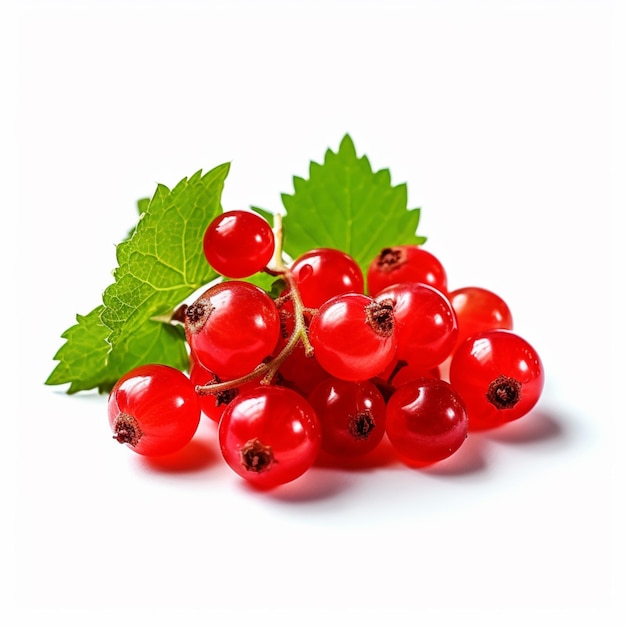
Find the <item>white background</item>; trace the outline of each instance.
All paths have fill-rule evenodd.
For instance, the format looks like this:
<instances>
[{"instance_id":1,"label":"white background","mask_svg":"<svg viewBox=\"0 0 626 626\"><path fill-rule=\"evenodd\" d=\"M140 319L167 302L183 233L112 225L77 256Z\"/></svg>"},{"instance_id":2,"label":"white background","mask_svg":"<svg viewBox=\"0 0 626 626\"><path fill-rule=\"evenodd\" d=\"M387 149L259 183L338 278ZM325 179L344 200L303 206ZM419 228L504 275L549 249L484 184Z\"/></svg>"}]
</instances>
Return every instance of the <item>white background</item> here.
<instances>
[{"instance_id":1,"label":"white background","mask_svg":"<svg viewBox=\"0 0 626 626\"><path fill-rule=\"evenodd\" d=\"M613 624L623 617L624 518L617 507L623 496L623 411L617 403L620 380L616 297L625 284L616 267L623 159L623 14L620 4L600 1L400 2L180 2L76 3L20 2L2 23L7 92L3 106L3 273L8 292L4 308L5 359L3 475L7 480L3 607L12 614L6 624L49 623L53 616L85 624L96 611L123 625L151 616L153 623L333 623L379 613L386 623L456 623L479 617L484 624L567 624L575 615L595 624ZM547 373L545 392L534 413L498 432L472 436L453 459L421 472L395 464L345 471L318 466L297 482L265 495L251 491L220 461L211 424L206 420L188 452L172 462L152 463L111 441L103 396L43 386L65 329L98 304L115 266L115 245L135 222L135 201L200 170L232 162L223 199L226 209L258 205L271 210L280 207L280 192L292 192L292 175L306 176L309 160L321 161L328 146L335 150L346 131L376 169L389 167L394 183L408 182L410 206L422 207L420 231L447 268L451 288L475 283L492 289L509 301L518 331L540 351Z\"/></svg>"}]
</instances>

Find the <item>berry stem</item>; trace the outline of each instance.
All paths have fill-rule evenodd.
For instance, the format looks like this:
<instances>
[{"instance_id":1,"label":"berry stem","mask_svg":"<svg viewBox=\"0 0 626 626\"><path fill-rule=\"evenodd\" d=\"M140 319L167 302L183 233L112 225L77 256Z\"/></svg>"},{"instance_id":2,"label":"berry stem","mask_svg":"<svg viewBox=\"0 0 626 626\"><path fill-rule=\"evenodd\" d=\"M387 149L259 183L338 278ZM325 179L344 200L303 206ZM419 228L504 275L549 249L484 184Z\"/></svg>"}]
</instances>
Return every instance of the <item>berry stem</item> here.
<instances>
[{"instance_id":1,"label":"berry stem","mask_svg":"<svg viewBox=\"0 0 626 626\"><path fill-rule=\"evenodd\" d=\"M282 214L275 212L273 220L273 230L275 242L274 252L272 258L268 267L269 273L273 273L282 274L286 267L283 260L283 231Z\"/></svg>"},{"instance_id":2,"label":"berry stem","mask_svg":"<svg viewBox=\"0 0 626 626\"><path fill-rule=\"evenodd\" d=\"M277 306L281 305L287 300L291 300L293 306L294 328L287 342L278 355L269 361L258 366L249 374L227 381L196 386L196 392L201 395L213 394L240 386L255 379L260 378L260 384L265 385L270 384L282 364L292 352L299 342L302 342L306 356L312 357L314 350L309 340L305 318L305 314L315 312L315 310L304 306L294 275L285 264L282 257L282 242L283 238L282 215L277 213L274 218L275 251L271 262L265 271L271 274L282 277L287 285L287 296L280 296L277 300Z\"/></svg>"}]
</instances>

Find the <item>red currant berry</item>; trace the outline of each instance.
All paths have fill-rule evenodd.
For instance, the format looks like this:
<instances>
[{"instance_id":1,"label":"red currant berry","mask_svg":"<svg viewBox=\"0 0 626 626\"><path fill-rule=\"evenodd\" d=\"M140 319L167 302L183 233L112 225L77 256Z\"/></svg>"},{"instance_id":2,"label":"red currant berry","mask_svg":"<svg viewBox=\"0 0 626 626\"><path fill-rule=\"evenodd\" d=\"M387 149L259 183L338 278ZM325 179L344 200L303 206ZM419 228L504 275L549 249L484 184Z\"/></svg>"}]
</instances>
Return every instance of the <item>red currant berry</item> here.
<instances>
[{"instance_id":1,"label":"red currant berry","mask_svg":"<svg viewBox=\"0 0 626 626\"><path fill-rule=\"evenodd\" d=\"M277 386L260 386L236 397L225 409L218 427L218 435L221 452L228 465L238 474L251 483L261 488L272 488L296 479L312 466L319 452L321 441L321 429L314 410L305 398L293 390Z\"/></svg>"},{"instance_id":2,"label":"red currant berry","mask_svg":"<svg viewBox=\"0 0 626 626\"><path fill-rule=\"evenodd\" d=\"M258 386L258 380L253 380L236 387L227 389L213 393L199 393L200 406L203 413L208 417L215 422L219 422L222 414L228 404L238 395ZM199 386L204 387L216 383L222 382L218 377L203 366L202 364L198 363L192 354L190 360L190 369L189 376L194 387Z\"/></svg>"},{"instance_id":3,"label":"red currant berry","mask_svg":"<svg viewBox=\"0 0 626 626\"><path fill-rule=\"evenodd\" d=\"M300 341L280 366L278 370L278 379L281 385L294 389L302 394L306 396L320 382L328 377L328 373L323 369L315 357L306 355L303 344Z\"/></svg>"},{"instance_id":4,"label":"red currant berry","mask_svg":"<svg viewBox=\"0 0 626 626\"><path fill-rule=\"evenodd\" d=\"M383 395L371 381L352 382L330 377L318 384L308 397L318 416L322 429L322 450L332 455L345 456L352 456L364 454L374 449L382 440L385 430L385 415L386 407Z\"/></svg>"},{"instance_id":5,"label":"red currant berry","mask_svg":"<svg viewBox=\"0 0 626 626\"><path fill-rule=\"evenodd\" d=\"M281 385L294 389L306 397L318 383L327 378L328 374L319 364L314 355L307 356L303 343L300 340L279 367L277 381ZM294 331L293 303L289 300L280 307L281 323L281 336L274 351L274 356L278 355L285 347ZM305 318L305 323L308 329L308 322Z\"/></svg>"},{"instance_id":6,"label":"red currant berry","mask_svg":"<svg viewBox=\"0 0 626 626\"><path fill-rule=\"evenodd\" d=\"M273 232L267 221L255 213L241 210L225 212L213 219L205 231L203 239L203 247L205 256L210 265L219 273L230 278L242 278L250 276L264 269L271 259L274 251L275 241Z\"/></svg>"},{"instance_id":7,"label":"red currant berry","mask_svg":"<svg viewBox=\"0 0 626 626\"><path fill-rule=\"evenodd\" d=\"M192 438L198 427L200 419L200 402L193 385L184 373L172 367L159 364L150 364L137 367L120 378L111 390L108 400L108 417L115 439L120 443L126 444L137 453L149 456L163 455L175 452L184 447Z\"/></svg>"},{"instance_id":8,"label":"red currant berry","mask_svg":"<svg viewBox=\"0 0 626 626\"><path fill-rule=\"evenodd\" d=\"M437 257L421 247L410 245L403 245L394 247L385 248L371 262L367 272L368 294L375 296L385 288L397 283L416 282L427 284L437 289L443 293L447 292L447 277L445 269Z\"/></svg>"},{"instance_id":9,"label":"red currant berry","mask_svg":"<svg viewBox=\"0 0 626 626\"><path fill-rule=\"evenodd\" d=\"M513 321L511 312L505 301L498 295L486 289L479 287L465 287L449 292L448 298L456 314L459 330L457 346L470 336L483 331L493 329L513 329Z\"/></svg>"},{"instance_id":10,"label":"red currant berry","mask_svg":"<svg viewBox=\"0 0 626 626\"><path fill-rule=\"evenodd\" d=\"M455 312L447 298L438 290L428 285L420 283L400 283L384 289L377 295L376 300L390 300L393 304L393 313L396 321L398 346L397 358L412 363L413 367L427 369L437 366L445 360L453 350L458 333L458 329Z\"/></svg>"},{"instance_id":11,"label":"red currant berry","mask_svg":"<svg viewBox=\"0 0 626 626\"><path fill-rule=\"evenodd\" d=\"M250 283L238 281L226 281L213 286L206 291L192 304L187 308L185 315L185 328L187 340L194 356L202 365L221 379L226 380L246 375L263 362L266 357L270 356L279 338L280 328L279 313L272 299L260 288Z\"/></svg>"},{"instance_id":12,"label":"red currant berry","mask_svg":"<svg viewBox=\"0 0 626 626\"><path fill-rule=\"evenodd\" d=\"M349 255L339 250L331 248L320 248L308 251L296 259L291 267L291 271L296 281L304 306L311 308L318 308L332 297L349 292L358 293L364 293L364 280L362 272L357 262Z\"/></svg>"},{"instance_id":13,"label":"red currant berry","mask_svg":"<svg viewBox=\"0 0 626 626\"><path fill-rule=\"evenodd\" d=\"M395 322L391 304L384 300L379 302L363 294L345 294L329 299L311 319L309 337L319 364L332 376L345 380L365 380L375 376L389 365L395 356L396 348Z\"/></svg>"},{"instance_id":14,"label":"red currant berry","mask_svg":"<svg viewBox=\"0 0 626 626\"><path fill-rule=\"evenodd\" d=\"M414 363L404 360L394 360L391 365L377 376L388 385L395 389L404 384L411 381L422 378L441 378L440 368L436 366L429 368L418 367Z\"/></svg>"},{"instance_id":15,"label":"red currant berry","mask_svg":"<svg viewBox=\"0 0 626 626\"><path fill-rule=\"evenodd\" d=\"M398 388L387 402L386 426L388 439L400 457L408 464L430 464L444 459L456 452L465 440L468 433L468 419L463 400L447 381L433 378L425 378L412 381Z\"/></svg>"},{"instance_id":16,"label":"red currant berry","mask_svg":"<svg viewBox=\"0 0 626 626\"><path fill-rule=\"evenodd\" d=\"M498 329L482 332L470 337L455 351L450 364L450 382L464 400L468 413L470 429L477 430L493 428L524 416L533 408L539 399L544 383L544 371L538 353L527 341L511 331Z\"/></svg>"}]
</instances>

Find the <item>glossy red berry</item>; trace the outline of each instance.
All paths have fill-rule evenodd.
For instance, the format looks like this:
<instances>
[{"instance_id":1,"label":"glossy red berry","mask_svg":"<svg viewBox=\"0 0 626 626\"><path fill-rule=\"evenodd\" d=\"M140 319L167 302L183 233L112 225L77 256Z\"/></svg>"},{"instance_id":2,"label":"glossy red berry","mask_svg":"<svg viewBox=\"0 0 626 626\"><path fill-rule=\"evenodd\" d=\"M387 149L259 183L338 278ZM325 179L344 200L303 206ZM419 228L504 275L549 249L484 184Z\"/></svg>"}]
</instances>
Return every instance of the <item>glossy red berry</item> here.
<instances>
[{"instance_id":1,"label":"glossy red berry","mask_svg":"<svg viewBox=\"0 0 626 626\"><path fill-rule=\"evenodd\" d=\"M208 417L215 422L219 422L222 414L229 403L238 395L258 386L258 380L253 380L237 387L225 389L216 393L204 392L198 392L201 410ZM197 361L192 354L190 358L190 365L189 378L194 387L205 387L215 383L224 382Z\"/></svg>"},{"instance_id":2,"label":"glossy red berry","mask_svg":"<svg viewBox=\"0 0 626 626\"><path fill-rule=\"evenodd\" d=\"M184 373L172 367L159 364L151 364L137 367L120 378L111 390L108 400L108 417L115 439L120 443L125 444L139 454L150 456L163 455L175 452L184 447L191 440L197 429L200 418L200 402L193 385Z\"/></svg>"},{"instance_id":3,"label":"glossy red berry","mask_svg":"<svg viewBox=\"0 0 626 626\"><path fill-rule=\"evenodd\" d=\"M378 302L363 294L345 294L329 299L313 317L310 324L309 337L319 364L332 376L345 380L365 380L373 377L386 368L394 358L396 350L396 338L395 323L391 305L385 301Z\"/></svg>"},{"instance_id":4,"label":"glossy red berry","mask_svg":"<svg viewBox=\"0 0 626 626\"><path fill-rule=\"evenodd\" d=\"M477 430L493 428L524 416L535 406L542 392L544 381L544 370L538 353L526 340L511 331L505 330L488 330L470 337L457 348L450 362L450 382L463 399L468 413L470 429Z\"/></svg>"},{"instance_id":5,"label":"glossy red berry","mask_svg":"<svg viewBox=\"0 0 626 626\"><path fill-rule=\"evenodd\" d=\"M314 410L305 398L293 390L277 386L260 386L235 398L227 407L218 426L218 434L221 453L228 464L235 472L255 486L262 488L272 488L296 479L312 466L319 452L321 441L321 429Z\"/></svg>"},{"instance_id":6,"label":"glossy red berry","mask_svg":"<svg viewBox=\"0 0 626 626\"><path fill-rule=\"evenodd\" d=\"M378 375L382 382L386 383L387 386L394 389L408 382L421 378L441 378L441 372L438 366L427 368L420 367L409 361L403 360L394 360L391 365Z\"/></svg>"},{"instance_id":7,"label":"glossy red berry","mask_svg":"<svg viewBox=\"0 0 626 626\"><path fill-rule=\"evenodd\" d=\"M443 293L447 292L447 274L442 264L437 257L420 246L408 245L402 245L393 247L385 248L373 259L368 268L367 275L368 294L375 296L385 288L397 283L416 282L427 284L437 289Z\"/></svg>"},{"instance_id":8,"label":"glossy red berry","mask_svg":"<svg viewBox=\"0 0 626 626\"><path fill-rule=\"evenodd\" d=\"M249 211L233 210L221 214L212 220L204 233L203 242L203 248L205 256L210 265L219 273L230 278L242 278L250 276L264 269L270 261L274 252L275 240L273 232L268 222L257 214Z\"/></svg>"},{"instance_id":9,"label":"glossy red berry","mask_svg":"<svg viewBox=\"0 0 626 626\"><path fill-rule=\"evenodd\" d=\"M506 302L499 296L493 292L484 288L471 286L457 289L449 292L448 298L456 314L459 330L457 346L470 336L483 331L493 329L513 330L513 321L510 309Z\"/></svg>"},{"instance_id":10,"label":"glossy red berry","mask_svg":"<svg viewBox=\"0 0 626 626\"><path fill-rule=\"evenodd\" d=\"M306 397L318 383L327 378L328 374L320 365L314 355L307 355L303 343L299 341L279 367L276 380L278 384L294 389ZM295 326L292 300L288 300L280 306L281 328L281 335L274 351L274 356L278 355L285 347L291 337ZM308 329L309 319L308 313L305 317L305 324Z\"/></svg>"},{"instance_id":11,"label":"glossy red berry","mask_svg":"<svg viewBox=\"0 0 626 626\"><path fill-rule=\"evenodd\" d=\"M427 369L439 366L451 353L457 340L458 328L455 312L445 295L431 286L421 283L398 283L379 292L376 301L386 300L393 303L393 313L396 321L398 346L397 358L412 363L413 367Z\"/></svg>"},{"instance_id":12,"label":"glossy red berry","mask_svg":"<svg viewBox=\"0 0 626 626\"><path fill-rule=\"evenodd\" d=\"M362 272L357 262L349 255L337 249L329 248L317 248L303 254L295 260L291 267L291 271L296 281L304 306L312 308L318 308L332 297L350 292L363 293L364 289L364 280Z\"/></svg>"},{"instance_id":13,"label":"glossy red berry","mask_svg":"<svg viewBox=\"0 0 626 626\"><path fill-rule=\"evenodd\" d=\"M209 288L187 308L185 316L185 329L187 340L194 357L207 369L223 380L227 380L248 374L266 358L271 355L278 340L280 331L279 313L272 299L260 288L250 283L239 281L226 281Z\"/></svg>"},{"instance_id":14,"label":"glossy red berry","mask_svg":"<svg viewBox=\"0 0 626 626\"><path fill-rule=\"evenodd\" d=\"M371 451L379 444L385 434L385 417L386 405L382 394L372 382L366 381L355 382L329 377L317 385L308 397L318 416L322 429L322 450L332 455L343 456L352 456L361 455Z\"/></svg>"},{"instance_id":15,"label":"glossy red berry","mask_svg":"<svg viewBox=\"0 0 626 626\"><path fill-rule=\"evenodd\" d=\"M281 385L294 389L306 396L320 382L328 377L328 373L321 367L315 356L307 356L305 352L303 344L299 342L278 369L278 380Z\"/></svg>"},{"instance_id":16,"label":"glossy red berry","mask_svg":"<svg viewBox=\"0 0 626 626\"><path fill-rule=\"evenodd\" d=\"M401 458L410 464L428 464L440 461L450 456L460 448L468 435L468 418L462 398L446 381L433 378L425 378L412 381L398 388L387 402L387 435L390 442Z\"/></svg>"}]
</instances>

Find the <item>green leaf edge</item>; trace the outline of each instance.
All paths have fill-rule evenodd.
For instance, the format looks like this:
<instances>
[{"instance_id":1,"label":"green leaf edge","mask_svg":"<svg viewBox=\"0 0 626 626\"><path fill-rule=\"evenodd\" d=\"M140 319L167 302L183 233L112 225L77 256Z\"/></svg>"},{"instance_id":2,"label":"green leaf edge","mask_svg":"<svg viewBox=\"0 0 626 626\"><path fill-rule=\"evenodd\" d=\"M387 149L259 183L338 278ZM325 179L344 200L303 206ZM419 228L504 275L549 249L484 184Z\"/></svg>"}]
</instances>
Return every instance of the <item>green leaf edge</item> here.
<instances>
[{"instance_id":1,"label":"green leaf edge","mask_svg":"<svg viewBox=\"0 0 626 626\"><path fill-rule=\"evenodd\" d=\"M81 391L96 389L101 393L108 393L121 374L117 372L112 372L109 360L116 347L116 339L114 335L114 330L105 320L106 303L104 305L104 293L116 282L112 282L103 293L103 302L86 315L76 314L76 324L72 325L61 334L61 338L67 340L57 351L53 357L58 363L44 382L47 385L54 385L69 384L66 394L71 395ZM77 332L81 325L97 313L100 327L109 329L104 338L106 345L106 355L101 370L100 383L84 384L80 381L69 377L65 373L68 369L63 360L63 354L68 348L68 340L73 332ZM171 190L163 184L158 184L154 195L150 198L141 198L136 203L139 217L135 226L129 230L128 234L117 246L118 267L114 271L114 278L120 268L120 257L124 252L124 247L136 234L138 227L149 211L151 202L160 194L168 194L173 193L183 184L187 184L195 178L218 174L223 170L223 176L219 192L219 207L221 211L221 198L224 183L229 171L230 163L224 163L210 170L203 175L201 169L190 177L185 177ZM203 286L203 284L189 286L187 294L178 302L173 303L172 307L177 306L187 297ZM207 277L207 283L218 275L211 267ZM143 323L165 323L151 320L153 313ZM110 371L109 377L105 374ZM92 379L98 378L95 374ZM104 350L104 344L101 349Z\"/></svg>"}]
</instances>

